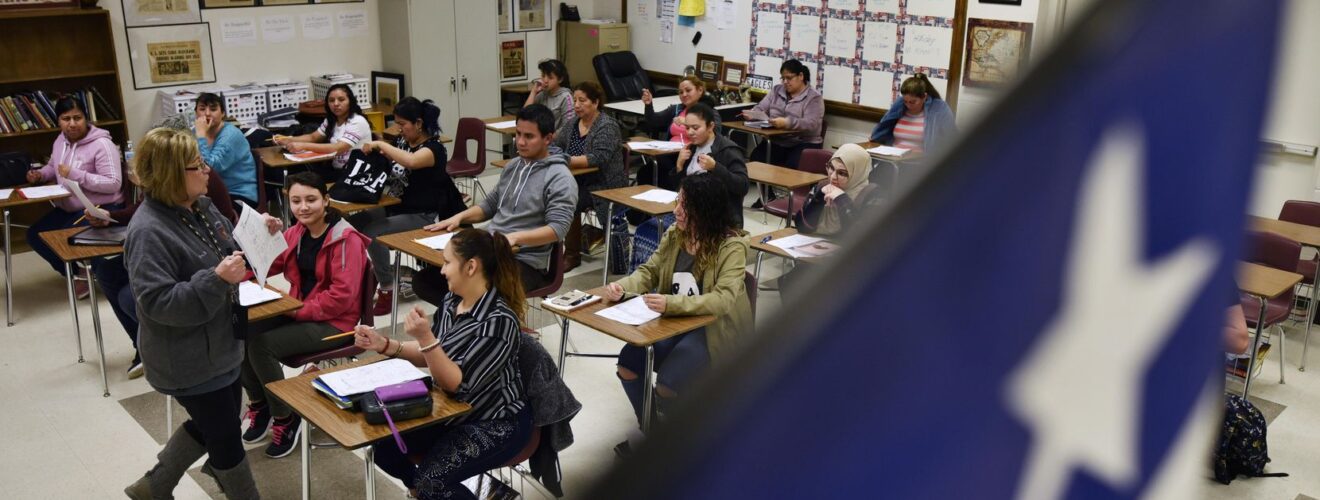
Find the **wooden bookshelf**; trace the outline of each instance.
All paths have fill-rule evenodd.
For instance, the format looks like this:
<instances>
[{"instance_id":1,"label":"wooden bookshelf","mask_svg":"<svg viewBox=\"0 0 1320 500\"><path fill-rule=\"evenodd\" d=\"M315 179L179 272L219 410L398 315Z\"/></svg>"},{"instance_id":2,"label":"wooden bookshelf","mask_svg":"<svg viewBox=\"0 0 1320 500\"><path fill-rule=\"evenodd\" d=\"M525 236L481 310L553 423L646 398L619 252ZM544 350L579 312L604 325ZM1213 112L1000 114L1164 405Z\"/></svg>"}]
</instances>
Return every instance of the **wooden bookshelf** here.
<instances>
[{"instance_id":1,"label":"wooden bookshelf","mask_svg":"<svg viewBox=\"0 0 1320 500\"><path fill-rule=\"evenodd\" d=\"M128 138L127 117L119 75L112 25L108 11L98 8L85 9L47 9L0 11L0 66L0 97L28 91L67 92L94 87L106 98L118 119L107 119L103 116L94 124L110 133L116 143L122 145ZM58 129L38 129L0 135L0 152L26 151L34 160L43 162L49 158ZM11 220L16 224L29 225L50 209L50 205L36 204L14 209ZM26 248L23 242L24 231L16 230L12 232L16 248Z\"/></svg>"}]
</instances>

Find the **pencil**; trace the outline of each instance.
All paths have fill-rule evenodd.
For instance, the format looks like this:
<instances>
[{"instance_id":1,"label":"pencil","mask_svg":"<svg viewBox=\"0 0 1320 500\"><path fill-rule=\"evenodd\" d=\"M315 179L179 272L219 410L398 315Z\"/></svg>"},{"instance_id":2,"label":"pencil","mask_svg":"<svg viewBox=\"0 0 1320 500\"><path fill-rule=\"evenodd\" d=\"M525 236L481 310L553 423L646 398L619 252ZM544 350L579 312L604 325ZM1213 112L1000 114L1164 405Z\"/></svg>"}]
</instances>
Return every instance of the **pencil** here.
<instances>
[{"instance_id":1,"label":"pencil","mask_svg":"<svg viewBox=\"0 0 1320 500\"><path fill-rule=\"evenodd\" d=\"M345 332L325 337L321 340L327 341L336 339L351 335L355 333L354 331Z\"/></svg>"},{"instance_id":2,"label":"pencil","mask_svg":"<svg viewBox=\"0 0 1320 500\"><path fill-rule=\"evenodd\" d=\"M74 221L73 225L76 225L80 223L87 218L86 214L84 214ZM95 206L95 208L99 209L102 207L98 206Z\"/></svg>"}]
</instances>

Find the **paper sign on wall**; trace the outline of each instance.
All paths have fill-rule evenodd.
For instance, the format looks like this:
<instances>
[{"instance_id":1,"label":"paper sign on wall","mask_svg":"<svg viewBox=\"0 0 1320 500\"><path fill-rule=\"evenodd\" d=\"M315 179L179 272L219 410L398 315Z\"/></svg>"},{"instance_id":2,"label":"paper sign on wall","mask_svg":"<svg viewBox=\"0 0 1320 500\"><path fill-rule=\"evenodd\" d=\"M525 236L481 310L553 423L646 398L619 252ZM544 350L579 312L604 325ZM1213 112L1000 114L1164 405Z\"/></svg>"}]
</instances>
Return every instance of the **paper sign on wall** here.
<instances>
[{"instance_id":1,"label":"paper sign on wall","mask_svg":"<svg viewBox=\"0 0 1320 500\"><path fill-rule=\"evenodd\" d=\"M313 40L328 39L334 35L334 28L333 21L330 15L326 14L303 14L301 18L303 38Z\"/></svg>"},{"instance_id":2,"label":"paper sign on wall","mask_svg":"<svg viewBox=\"0 0 1320 500\"><path fill-rule=\"evenodd\" d=\"M814 55L818 53L821 33L820 18L816 16L802 15L794 15L791 21L790 48L793 52L802 52Z\"/></svg>"},{"instance_id":3,"label":"paper sign on wall","mask_svg":"<svg viewBox=\"0 0 1320 500\"><path fill-rule=\"evenodd\" d=\"M287 42L293 39L295 35L295 29L293 16L287 15L279 15L277 16L265 16L261 18L262 37L265 42L272 43L280 43Z\"/></svg>"},{"instance_id":4,"label":"paper sign on wall","mask_svg":"<svg viewBox=\"0 0 1320 500\"><path fill-rule=\"evenodd\" d=\"M786 24L784 13L757 11L757 25L756 29L757 41L757 46L774 50L783 49L783 37Z\"/></svg>"},{"instance_id":5,"label":"paper sign on wall","mask_svg":"<svg viewBox=\"0 0 1320 500\"><path fill-rule=\"evenodd\" d=\"M222 20L221 25L222 43L226 45L250 45L256 43L257 32L256 31L256 24L254 18L233 18Z\"/></svg>"},{"instance_id":6,"label":"paper sign on wall","mask_svg":"<svg viewBox=\"0 0 1320 500\"><path fill-rule=\"evenodd\" d=\"M365 35L367 31L367 18L365 10L358 9L352 10L341 11L337 13L338 29L338 33L341 38L347 38Z\"/></svg>"},{"instance_id":7,"label":"paper sign on wall","mask_svg":"<svg viewBox=\"0 0 1320 500\"><path fill-rule=\"evenodd\" d=\"M950 56L952 36L952 30L948 28L927 26L907 25L905 29L904 54L904 64L912 66L947 69L950 63Z\"/></svg>"}]
</instances>

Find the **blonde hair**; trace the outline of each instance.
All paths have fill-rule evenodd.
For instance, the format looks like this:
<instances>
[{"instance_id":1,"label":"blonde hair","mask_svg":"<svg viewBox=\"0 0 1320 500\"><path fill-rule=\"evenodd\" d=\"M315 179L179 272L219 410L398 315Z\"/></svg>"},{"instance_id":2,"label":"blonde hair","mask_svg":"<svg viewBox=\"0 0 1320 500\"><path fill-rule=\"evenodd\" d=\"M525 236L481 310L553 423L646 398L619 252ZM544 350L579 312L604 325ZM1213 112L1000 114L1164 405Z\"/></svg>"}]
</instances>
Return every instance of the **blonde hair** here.
<instances>
[{"instance_id":1,"label":"blonde hair","mask_svg":"<svg viewBox=\"0 0 1320 500\"><path fill-rule=\"evenodd\" d=\"M679 82L685 81L691 84L698 90L705 92L707 88L706 83L697 77L695 76L686 76Z\"/></svg>"},{"instance_id":2,"label":"blonde hair","mask_svg":"<svg viewBox=\"0 0 1320 500\"><path fill-rule=\"evenodd\" d=\"M170 205L180 205L187 201L188 196L186 185L186 167L199 156L199 152L196 139L187 131L161 127L151 130L144 137L135 154L135 170L143 189L148 197Z\"/></svg>"}]
</instances>

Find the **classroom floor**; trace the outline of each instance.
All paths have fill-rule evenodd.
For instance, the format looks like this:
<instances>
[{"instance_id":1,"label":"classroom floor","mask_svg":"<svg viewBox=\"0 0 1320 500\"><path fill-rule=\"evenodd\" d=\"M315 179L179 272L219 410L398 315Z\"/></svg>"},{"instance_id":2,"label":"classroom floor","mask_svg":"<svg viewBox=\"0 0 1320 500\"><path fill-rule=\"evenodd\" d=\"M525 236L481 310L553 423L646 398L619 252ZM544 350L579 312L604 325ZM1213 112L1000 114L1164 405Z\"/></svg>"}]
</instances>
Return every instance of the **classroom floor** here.
<instances>
[{"instance_id":1,"label":"classroom floor","mask_svg":"<svg viewBox=\"0 0 1320 500\"><path fill-rule=\"evenodd\" d=\"M0 356L0 427L9 430L0 459L0 484L5 484L5 498L123 498L122 490L152 465L165 431L162 398L151 390L144 379L128 380L125 373L132 356L132 346L102 297L100 309L112 397L103 397L88 302L79 300L85 363L76 363L76 350L63 280L32 252L14 255L15 326L3 329L5 350ZM1320 453L1320 398L1320 352L1312 353L1313 370L1298 373L1296 366L1301 354L1301 325L1289 329L1287 385L1278 384L1277 354L1272 352L1252 390L1270 419L1271 470L1293 473L1287 478L1240 479L1224 487L1207 479L1203 499L1320 497ZM634 416L614 375L613 363L607 359L573 358L565 369L566 382L585 407L572 423L577 441L560 455L566 498L580 498L597 476L608 471L614 460L613 447L636 428ZM315 498L361 498L363 464L359 454L329 448L314 450L312 464ZM262 454L265 443L249 446L249 459L265 499L299 498L299 454L272 461ZM617 352L622 343L575 324L570 331L570 346L576 351ZM195 467L174 492L178 499L222 498L211 478L199 475ZM566 288L599 286L601 259L590 258L566 277ZM761 291L758 300L758 324L769 321L781 305L777 291ZM400 485L383 473L377 473L378 499L404 498ZM778 227L773 217L765 224L760 212L748 211L745 218L747 229L755 235ZM541 327L543 344L554 354L559 346L558 326ZM766 258L763 278L775 277L781 272L779 259ZM549 498L529 486L523 489L527 498ZM531 318L541 324L549 323L542 312ZM181 422L184 413L175 411L175 426ZM1320 331L1312 342L1320 349ZM493 175L482 180L493 185Z\"/></svg>"}]
</instances>

